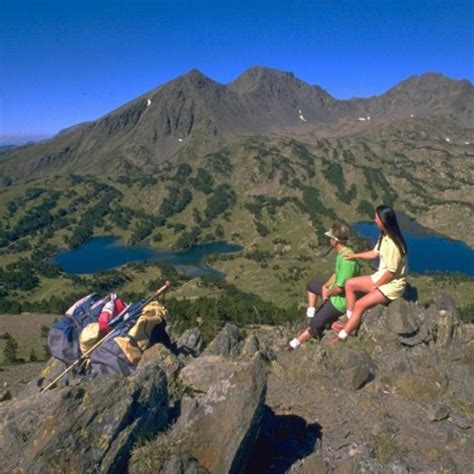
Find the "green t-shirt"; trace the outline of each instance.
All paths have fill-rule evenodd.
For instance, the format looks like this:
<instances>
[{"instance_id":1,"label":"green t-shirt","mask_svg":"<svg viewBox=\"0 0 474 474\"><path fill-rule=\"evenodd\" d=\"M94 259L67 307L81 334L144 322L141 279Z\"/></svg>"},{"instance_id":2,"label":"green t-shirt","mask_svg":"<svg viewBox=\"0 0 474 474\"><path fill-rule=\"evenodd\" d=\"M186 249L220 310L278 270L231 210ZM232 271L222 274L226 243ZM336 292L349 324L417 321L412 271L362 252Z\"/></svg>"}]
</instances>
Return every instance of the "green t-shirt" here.
<instances>
[{"instance_id":1,"label":"green t-shirt","mask_svg":"<svg viewBox=\"0 0 474 474\"><path fill-rule=\"evenodd\" d=\"M347 247L341 252L337 253L335 267L335 277L334 284L344 289L345 282L349 279L358 275L359 273L359 266L356 260L347 260L342 256L346 253L353 253L352 249ZM346 311L346 302L345 293L344 293L330 297L330 300L334 307L341 312Z\"/></svg>"}]
</instances>

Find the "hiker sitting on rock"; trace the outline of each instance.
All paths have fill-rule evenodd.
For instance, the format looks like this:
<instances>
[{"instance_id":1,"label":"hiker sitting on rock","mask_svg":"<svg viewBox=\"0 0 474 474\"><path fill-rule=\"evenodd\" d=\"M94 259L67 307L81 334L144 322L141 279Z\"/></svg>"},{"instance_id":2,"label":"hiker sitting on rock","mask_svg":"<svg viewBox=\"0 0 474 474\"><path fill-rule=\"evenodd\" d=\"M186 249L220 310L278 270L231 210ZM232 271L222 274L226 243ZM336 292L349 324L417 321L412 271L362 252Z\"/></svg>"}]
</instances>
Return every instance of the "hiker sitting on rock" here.
<instances>
[{"instance_id":1,"label":"hiker sitting on rock","mask_svg":"<svg viewBox=\"0 0 474 474\"><path fill-rule=\"evenodd\" d=\"M337 343L346 339L348 335L359 326L363 313L368 309L380 304L387 304L401 296L404 292L406 287L407 263L407 257L408 249L404 238L399 228L395 212L390 206L382 205L376 208L374 222L381 232L374 249L360 253L348 253L343 257L349 261L356 259L372 259L379 258L380 262L377 272L369 276L363 276L352 278L346 282L345 288L347 301L347 323L337 322L332 325L333 330L338 333L330 342ZM356 293L366 294L356 301Z\"/></svg>"},{"instance_id":2,"label":"hiker sitting on rock","mask_svg":"<svg viewBox=\"0 0 474 474\"><path fill-rule=\"evenodd\" d=\"M309 327L296 338L292 339L289 344L289 350L295 349L312 337L321 337L324 327L329 326L343 314L346 308L346 301L344 291L344 286L347 280L357 275L359 270L357 262L345 259L342 257L348 253L352 254L352 251L346 244L350 234L350 230L348 226L340 223L334 223L329 231L324 234L330 238L330 246L336 249L337 253L335 265L335 271L325 283L320 280L315 280L310 282L307 287L308 295L308 302L307 315L309 323ZM319 308L316 311L316 305L318 296L322 297L323 301Z\"/></svg>"}]
</instances>

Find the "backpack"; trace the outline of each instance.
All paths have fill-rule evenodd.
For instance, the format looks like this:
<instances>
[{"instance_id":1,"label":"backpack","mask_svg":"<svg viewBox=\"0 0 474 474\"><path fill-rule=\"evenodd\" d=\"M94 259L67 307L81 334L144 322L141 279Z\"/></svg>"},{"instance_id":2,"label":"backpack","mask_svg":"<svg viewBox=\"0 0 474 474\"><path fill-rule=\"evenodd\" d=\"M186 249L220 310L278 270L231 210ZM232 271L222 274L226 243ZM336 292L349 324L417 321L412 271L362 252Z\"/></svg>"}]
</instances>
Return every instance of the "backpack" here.
<instances>
[{"instance_id":1,"label":"backpack","mask_svg":"<svg viewBox=\"0 0 474 474\"><path fill-rule=\"evenodd\" d=\"M48 345L52 356L63 362L65 365L70 365L81 356L79 341L79 336L84 327L93 322L97 322L103 308L110 299L112 295L102 298L97 293L92 293L75 302L66 312L64 316L51 326L48 336Z\"/></svg>"},{"instance_id":2,"label":"backpack","mask_svg":"<svg viewBox=\"0 0 474 474\"><path fill-rule=\"evenodd\" d=\"M165 329L166 325L165 319L167 314L166 308L158 302L152 302L146 306L134 317L117 328L114 337L107 340L102 344L90 355L90 359L92 371L98 374L118 374L127 376L133 373L144 351L156 343L160 342L172 351L176 349L173 345ZM136 303L137 309L143 303Z\"/></svg>"},{"instance_id":3,"label":"backpack","mask_svg":"<svg viewBox=\"0 0 474 474\"><path fill-rule=\"evenodd\" d=\"M115 339L119 336L126 336L131 328L135 325L141 314L141 307L144 301L140 301L131 305L124 317L118 316L108 323L109 327L113 328L114 333L114 337L106 340L90 354L89 358L91 368L93 373L105 375L106 374L119 374L124 376L128 376L134 371L136 367L128 361L121 348L116 344ZM133 315L127 319L127 314Z\"/></svg>"}]
</instances>

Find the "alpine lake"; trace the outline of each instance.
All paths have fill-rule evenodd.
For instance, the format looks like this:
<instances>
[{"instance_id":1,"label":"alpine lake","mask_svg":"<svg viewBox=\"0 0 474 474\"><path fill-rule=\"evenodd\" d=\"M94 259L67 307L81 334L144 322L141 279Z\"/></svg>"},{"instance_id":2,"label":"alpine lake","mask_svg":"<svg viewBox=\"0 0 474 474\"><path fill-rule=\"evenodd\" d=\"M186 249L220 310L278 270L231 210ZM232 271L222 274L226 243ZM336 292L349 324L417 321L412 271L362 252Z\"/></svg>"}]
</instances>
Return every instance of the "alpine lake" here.
<instances>
[{"instance_id":1,"label":"alpine lake","mask_svg":"<svg viewBox=\"0 0 474 474\"><path fill-rule=\"evenodd\" d=\"M174 267L193 277L206 276L223 277L222 273L206 265L205 261L209 255L238 253L243 249L240 245L224 242L215 242L196 245L184 251L159 250L145 245L125 245L116 236L103 236L91 238L78 248L73 250L62 250L48 261L59 265L64 272L72 274L90 274L112 269L131 262L157 262ZM398 221L409 248L408 262L410 272L421 274L436 272L458 272L474 276L474 250L463 242L449 239L423 227L403 214L398 213ZM352 225L353 230L370 241L374 245L380 232L373 222L360 222Z\"/></svg>"},{"instance_id":2,"label":"alpine lake","mask_svg":"<svg viewBox=\"0 0 474 474\"><path fill-rule=\"evenodd\" d=\"M450 239L422 226L402 213L397 213L397 216L400 228L408 246L408 261L409 271L420 274L424 274L436 272L457 272L469 275L474 277L474 249L463 242ZM380 233L379 229L375 226L374 222L360 222L352 225L353 231L370 240L373 246L374 246Z\"/></svg>"},{"instance_id":3,"label":"alpine lake","mask_svg":"<svg viewBox=\"0 0 474 474\"><path fill-rule=\"evenodd\" d=\"M189 276L204 276L223 277L222 273L206 265L205 260L210 255L235 253L242 250L241 246L225 242L215 242L196 245L184 251L157 250L146 245L125 245L116 236L102 236L91 238L78 248L70 251L62 250L50 259L50 263L58 264L65 273L76 274L91 274L119 267L127 263L136 262L158 262L179 269Z\"/></svg>"}]
</instances>

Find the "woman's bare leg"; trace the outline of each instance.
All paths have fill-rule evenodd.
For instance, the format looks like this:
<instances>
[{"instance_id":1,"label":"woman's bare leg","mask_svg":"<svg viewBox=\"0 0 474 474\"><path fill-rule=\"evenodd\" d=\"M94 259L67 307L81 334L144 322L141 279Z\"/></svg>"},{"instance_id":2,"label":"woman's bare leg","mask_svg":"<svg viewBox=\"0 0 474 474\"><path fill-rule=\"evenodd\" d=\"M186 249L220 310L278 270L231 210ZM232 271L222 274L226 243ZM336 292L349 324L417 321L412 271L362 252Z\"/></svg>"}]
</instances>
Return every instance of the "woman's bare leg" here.
<instances>
[{"instance_id":1,"label":"woman's bare leg","mask_svg":"<svg viewBox=\"0 0 474 474\"><path fill-rule=\"evenodd\" d=\"M349 335L354 329L358 327L361 321L363 313L368 309L373 307L379 304L384 304L389 301L379 290L373 290L356 301L353 309L352 316L345 325L344 330Z\"/></svg>"},{"instance_id":2,"label":"woman's bare leg","mask_svg":"<svg viewBox=\"0 0 474 474\"><path fill-rule=\"evenodd\" d=\"M361 276L352 278L346 281L345 286L346 303L347 310L352 311L354 310L356 299L356 293L370 293L373 289L373 282L370 276Z\"/></svg>"}]
</instances>

